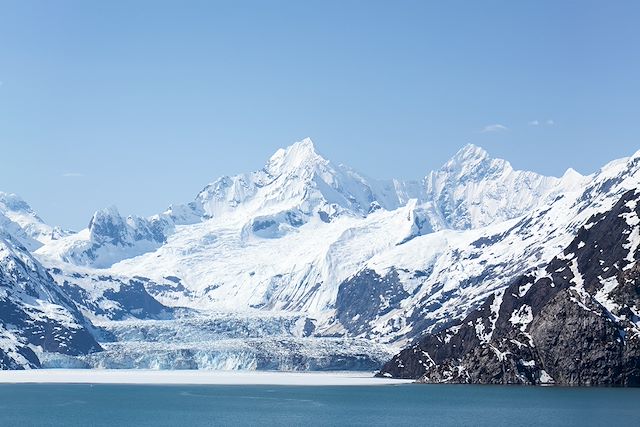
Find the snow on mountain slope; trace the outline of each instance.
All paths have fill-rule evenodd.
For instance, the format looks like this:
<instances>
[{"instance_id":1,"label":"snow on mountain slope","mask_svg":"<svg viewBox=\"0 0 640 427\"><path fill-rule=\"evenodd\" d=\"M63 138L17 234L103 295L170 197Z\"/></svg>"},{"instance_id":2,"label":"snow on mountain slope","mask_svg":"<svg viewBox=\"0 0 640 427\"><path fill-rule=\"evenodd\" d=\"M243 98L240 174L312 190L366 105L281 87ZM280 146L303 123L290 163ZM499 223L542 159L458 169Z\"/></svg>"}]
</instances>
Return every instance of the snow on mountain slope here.
<instances>
[{"instance_id":1,"label":"snow on mountain slope","mask_svg":"<svg viewBox=\"0 0 640 427\"><path fill-rule=\"evenodd\" d=\"M12 237L15 243L24 247L29 250L33 250L41 246L41 243L30 236L24 231L20 225L1 213L0 214L0 230L7 235Z\"/></svg>"},{"instance_id":2,"label":"snow on mountain slope","mask_svg":"<svg viewBox=\"0 0 640 427\"><path fill-rule=\"evenodd\" d=\"M140 277L122 277L112 274L107 275L97 274L93 270L64 264L62 268L50 266L48 270L53 278L70 300L74 302L84 316L95 324L107 320L120 321L130 319L171 319L176 311L161 304L148 293L145 286L150 286L148 279Z\"/></svg>"},{"instance_id":3,"label":"snow on mountain slope","mask_svg":"<svg viewBox=\"0 0 640 427\"><path fill-rule=\"evenodd\" d=\"M580 185L583 179L578 173L568 173L562 178L548 178L529 172L514 171L506 161L492 159L481 149L471 145L466 147L438 171L430 174L424 181L372 180L343 165L334 165L317 153L311 139L305 139L275 153L261 171L230 177L222 177L203 189L192 203L185 205L174 205L165 213L148 219L133 217L123 219L114 208L96 213L87 230L47 245L38 252L45 258L100 268L106 268L122 260L153 251L164 244L177 224L183 234L189 234L192 225L195 233L212 226L197 227L204 221L213 222L222 228L241 219L243 239L253 236L266 239L278 239L295 232L305 223L331 223L341 216L362 219L379 209L391 211L407 205L411 199L416 199L413 232L408 239L437 230L474 228L517 217L546 202L556 195Z\"/></svg>"},{"instance_id":4,"label":"snow on mountain slope","mask_svg":"<svg viewBox=\"0 0 640 427\"><path fill-rule=\"evenodd\" d=\"M179 227L164 246L154 252L115 264L110 270L117 274L149 277L157 283L167 282L166 277L179 277L180 283L188 292L175 292L171 289L156 296L165 304L194 306L200 308L227 310L244 310L252 308L299 311L317 313L329 309L335 299L338 284L354 272L370 257L405 240L413 231L414 223L412 217L415 207L415 203L391 212L379 210L364 218L340 217L328 224L316 218L277 239L265 238L247 231L243 218L226 217L226 221L206 221L183 229Z\"/></svg>"},{"instance_id":5,"label":"snow on mountain slope","mask_svg":"<svg viewBox=\"0 0 640 427\"><path fill-rule=\"evenodd\" d=\"M472 308L476 308L492 294L501 291L520 275L548 262L571 242L577 231L595 214L608 211L626 191L640 187L640 151L633 156L608 164L585 183L584 187L558 196L553 202L519 218L478 229L460 232L452 240L450 231L421 236L408 243L406 250L398 248L372 258L361 271L340 285L336 305L336 319L352 334L366 333L370 336L390 340L407 339L441 329L461 318ZM443 239L447 240L444 251L423 257L418 248L438 247ZM360 290L367 287L376 291L376 303L361 297ZM391 298L383 293L388 289L395 289L394 294L405 292L400 300Z\"/></svg>"},{"instance_id":6,"label":"snow on mountain slope","mask_svg":"<svg viewBox=\"0 0 640 427\"><path fill-rule=\"evenodd\" d=\"M467 145L440 169L427 175L425 182L426 199L433 202L436 211L443 223L442 227L459 230L477 228L522 216L534 208L551 200L556 196L578 188L585 183L584 177L570 168L562 178L548 177L526 171L517 171L505 160L491 158L485 150L473 145Z\"/></svg>"},{"instance_id":7,"label":"snow on mountain slope","mask_svg":"<svg viewBox=\"0 0 640 427\"><path fill-rule=\"evenodd\" d=\"M30 250L34 250L46 243L61 238L71 233L57 227L53 227L45 223L36 213L28 203L15 194L0 192L0 213L6 219L0 218L0 227L9 232L19 239L22 244ZM6 218L19 226L20 230L7 223Z\"/></svg>"},{"instance_id":8,"label":"snow on mountain slope","mask_svg":"<svg viewBox=\"0 0 640 427\"><path fill-rule=\"evenodd\" d=\"M269 160L262 170L249 174L221 178L206 187L196 196L196 202L201 206L206 218L218 217L230 212L236 215L256 216L273 214L295 210L304 216L319 214L326 223L336 216L344 213L352 215L365 216L379 206L389 210L399 207L418 194L410 194L411 185L392 181L383 182L371 180L342 165L334 165L316 152L313 142L308 138L285 149L278 150Z\"/></svg>"},{"instance_id":9,"label":"snow on mountain slope","mask_svg":"<svg viewBox=\"0 0 640 427\"><path fill-rule=\"evenodd\" d=\"M75 306L60 289L42 265L30 255L26 249L10 235L0 229L0 369L18 369L38 367L40 363L38 354L49 352L73 355L80 355L101 349L89 331L90 326Z\"/></svg>"},{"instance_id":10,"label":"snow on mountain slope","mask_svg":"<svg viewBox=\"0 0 640 427\"><path fill-rule=\"evenodd\" d=\"M253 235L263 238L279 238L296 231L302 225L319 218L322 222L329 223L342 216L361 218L380 208L390 210L405 205L410 198L419 196L420 187L417 182L381 181L370 180L342 165L335 166L317 153L311 139L305 139L275 153L260 171L232 177L223 177L204 188L190 204L172 206L166 213L146 219L138 217L122 218L115 208L96 212L88 229L40 248L39 255L52 259L105 269L115 263L159 248L173 232L175 225L196 225L204 221L234 222L239 218L243 219L242 229L245 236Z\"/></svg>"},{"instance_id":11,"label":"snow on mountain slope","mask_svg":"<svg viewBox=\"0 0 640 427\"><path fill-rule=\"evenodd\" d=\"M339 356L338 342L322 341L335 336L381 346L372 350L378 355L425 333L440 331L482 304L490 296L501 292L517 277L547 263L569 243L594 214L608 211L626 190L640 188L640 153L605 165L599 172L586 178L570 170L560 179L512 169L508 162L493 158L476 146L466 146L439 170L429 174L423 181L374 181L342 165L335 165L318 155L309 139L275 153L262 170L248 174L222 178L207 186L189 205L173 205L167 212L150 218L122 217L114 208L97 212L87 230L46 244L36 252L58 283L91 320L104 323L108 336L127 321L134 330L161 323L177 337L171 344L133 341L103 342L110 349L103 354L73 359L89 366L164 366L178 354L189 354L183 362L190 366L258 366L270 357L280 357L279 345L309 360L299 366L314 366L325 350ZM255 319L267 315L266 324L284 327L286 332L262 336L250 345L241 338L197 350L197 342L178 338L198 332L189 320L196 313L208 322L224 322L229 312L244 320L229 323L229 328L251 329ZM290 315L309 332L302 336L288 328ZM247 352L247 344L265 351ZM64 363L54 357L49 366ZM145 356L143 346L155 356Z\"/></svg>"},{"instance_id":12,"label":"snow on mountain slope","mask_svg":"<svg viewBox=\"0 0 640 427\"><path fill-rule=\"evenodd\" d=\"M529 384L552 383L560 385L610 385L639 386L640 382L640 255L638 249L640 242L640 193L636 189L626 192L611 210L591 217L586 225L580 228L572 242L548 264L519 277L505 290L489 296L480 309L472 312L461 322L435 335L427 335L411 347L404 350L382 368L381 375L420 378L422 382Z\"/></svg>"},{"instance_id":13,"label":"snow on mountain slope","mask_svg":"<svg viewBox=\"0 0 640 427\"><path fill-rule=\"evenodd\" d=\"M98 210L90 221L88 228L77 233L58 240L53 241L39 250L39 254L53 257L72 264L92 266L98 268L105 268L122 259L130 258L159 248L174 230L174 224L172 219L163 214L145 218L134 216L123 218L115 207Z\"/></svg>"},{"instance_id":14,"label":"snow on mountain slope","mask_svg":"<svg viewBox=\"0 0 640 427\"><path fill-rule=\"evenodd\" d=\"M93 274L150 278L147 289L164 305L228 311L281 310L311 314L321 334L371 334L389 341L415 335L425 324L438 325L450 316L460 316L490 291L504 285L519 268L530 268L546 259L560 243L550 238L547 251L526 253L539 242L533 234L525 245L512 246L525 232L517 219L560 196L575 191L591 179L570 171L561 178L548 178L529 172L514 171L505 160L491 159L480 147L466 146L438 171L430 174L423 183L368 180L345 166L336 166L316 153L312 141L306 140L276 152L261 171L220 179L206 187L191 204L172 207L162 216L162 231L140 240L130 237L148 234L132 232L134 220L124 220L113 210L94 216L90 229L48 245L38 251L43 260L64 270L59 260L94 267L109 267ZM355 296L339 289L370 287L374 302L350 301ZM479 242L488 240L497 247L488 253ZM546 218L547 234L553 230L557 218ZM340 309L350 305L350 318ZM513 251L520 246L528 256Z\"/></svg>"}]
</instances>

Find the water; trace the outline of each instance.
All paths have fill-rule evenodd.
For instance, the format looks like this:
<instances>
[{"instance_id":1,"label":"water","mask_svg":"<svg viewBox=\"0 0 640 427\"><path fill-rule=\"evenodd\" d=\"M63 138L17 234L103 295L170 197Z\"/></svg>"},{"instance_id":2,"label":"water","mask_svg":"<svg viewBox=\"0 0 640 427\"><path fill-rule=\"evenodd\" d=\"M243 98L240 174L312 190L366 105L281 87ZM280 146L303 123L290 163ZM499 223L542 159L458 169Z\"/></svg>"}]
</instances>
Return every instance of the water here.
<instances>
[{"instance_id":1,"label":"water","mask_svg":"<svg viewBox=\"0 0 640 427\"><path fill-rule=\"evenodd\" d=\"M409 385L364 387L216 386L102 385L0 384L0 426L183 426L252 425L313 426L317 425L388 426L526 426L625 426L640 425L640 389L502 387L490 386Z\"/></svg>"}]
</instances>

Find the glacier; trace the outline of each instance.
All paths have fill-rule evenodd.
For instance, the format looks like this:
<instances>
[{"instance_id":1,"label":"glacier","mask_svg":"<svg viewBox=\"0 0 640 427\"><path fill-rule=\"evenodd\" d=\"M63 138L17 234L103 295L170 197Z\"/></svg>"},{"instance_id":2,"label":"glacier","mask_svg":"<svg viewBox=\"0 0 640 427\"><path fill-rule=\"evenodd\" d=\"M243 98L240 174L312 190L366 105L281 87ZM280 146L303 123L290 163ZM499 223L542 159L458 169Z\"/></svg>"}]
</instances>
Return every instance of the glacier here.
<instances>
[{"instance_id":1,"label":"glacier","mask_svg":"<svg viewBox=\"0 0 640 427\"><path fill-rule=\"evenodd\" d=\"M96 211L87 228L76 233L54 233L52 226L47 232L27 232L16 215L5 223L26 245L95 330L94 334L105 351L70 356L34 349L45 367L250 369L369 369L424 333L443 329L481 304L489 296L504 289L518 275L550 262L594 213L608 210L626 189L638 187L640 153L611 163L588 177L569 169L562 177L547 177L532 172L515 170L507 161L492 158L483 148L466 145L439 169L413 181L371 179L344 165L336 165L319 154L309 138L277 151L259 171L222 177L205 186L191 202L171 205L166 211L150 217L122 216L115 207ZM41 224L39 217L28 214L29 224Z\"/></svg>"}]
</instances>

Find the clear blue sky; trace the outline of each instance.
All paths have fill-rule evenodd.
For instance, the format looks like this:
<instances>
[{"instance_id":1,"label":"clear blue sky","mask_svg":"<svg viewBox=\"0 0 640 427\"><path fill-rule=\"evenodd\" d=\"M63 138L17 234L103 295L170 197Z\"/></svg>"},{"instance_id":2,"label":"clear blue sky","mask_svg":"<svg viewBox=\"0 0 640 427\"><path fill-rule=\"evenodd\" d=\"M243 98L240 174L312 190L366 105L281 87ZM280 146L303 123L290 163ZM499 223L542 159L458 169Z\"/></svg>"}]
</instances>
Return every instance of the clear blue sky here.
<instances>
[{"instance_id":1,"label":"clear blue sky","mask_svg":"<svg viewBox=\"0 0 640 427\"><path fill-rule=\"evenodd\" d=\"M474 143L522 168L559 176L569 166L588 174L613 158L626 156L640 148L640 2L636 1L254 1L14 1L0 1L0 190L21 193L48 222L78 229L86 226L94 209L115 204L121 212L147 215L159 212L171 203L190 201L205 184L222 175L259 169L273 151L308 136L313 138L321 154L375 177L418 178L441 164L465 143Z\"/></svg>"}]
</instances>

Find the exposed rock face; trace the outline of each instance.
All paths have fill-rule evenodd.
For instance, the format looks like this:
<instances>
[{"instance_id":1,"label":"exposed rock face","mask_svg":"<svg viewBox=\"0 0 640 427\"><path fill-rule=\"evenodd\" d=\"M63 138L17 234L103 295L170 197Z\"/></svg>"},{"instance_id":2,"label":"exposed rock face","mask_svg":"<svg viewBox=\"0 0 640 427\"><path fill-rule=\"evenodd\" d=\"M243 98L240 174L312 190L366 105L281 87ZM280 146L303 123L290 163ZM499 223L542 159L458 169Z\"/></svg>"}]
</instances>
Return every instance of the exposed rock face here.
<instances>
[{"instance_id":1,"label":"exposed rock face","mask_svg":"<svg viewBox=\"0 0 640 427\"><path fill-rule=\"evenodd\" d=\"M377 319L397 307L409 295L404 289L395 270L383 277L379 276L374 270L364 270L340 285L336 305L336 317L345 328L352 334L356 335L363 334L371 329L371 322Z\"/></svg>"},{"instance_id":2,"label":"exposed rock face","mask_svg":"<svg viewBox=\"0 0 640 427\"><path fill-rule=\"evenodd\" d=\"M460 324L424 337L411 347L404 350L384 366L379 375L418 379L422 382L433 383L539 384L640 386L640 191L628 191L609 212L595 216L580 230L571 244L544 268L537 269L517 279L506 290L494 293L481 308L469 314Z\"/></svg>"},{"instance_id":3,"label":"exposed rock face","mask_svg":"<svg viewBox=\"0 0 640 427\"><path fill-rule=\"evenodd\" d=\"M33 258L23 246L11 236L0 231L0 369L19 369L40 367L40 362L36 352L59 353L73 356L102 350L90 331L91 325L83 316L75 305L60 289L41 264Z\"/></svg>"},{"instance_id":4,"label":"exposed rock face","mask_svg":"<svg viewBox=\"0 0 640 427\"><path fill-rule=\"evenodd\" d=\"M113 276L101 275L97 276L84 273L74 272L66 274L60 268L52 268L50 272L62 290L83 312L86 316L92 319L97 318L105 320L146 319L167 319L173 317L174 309L163 305L147 292L145 285L154 286L148 279L140 277L128 278Z\"/></svg>"}]
</instances>

